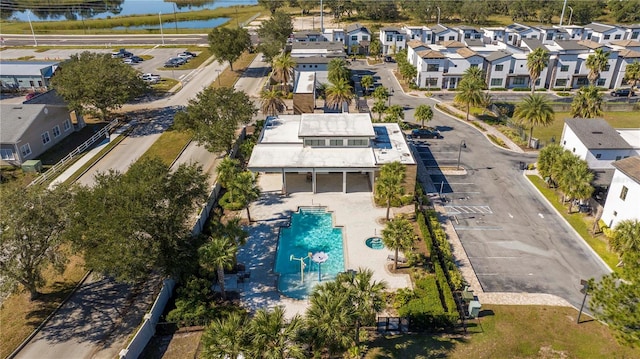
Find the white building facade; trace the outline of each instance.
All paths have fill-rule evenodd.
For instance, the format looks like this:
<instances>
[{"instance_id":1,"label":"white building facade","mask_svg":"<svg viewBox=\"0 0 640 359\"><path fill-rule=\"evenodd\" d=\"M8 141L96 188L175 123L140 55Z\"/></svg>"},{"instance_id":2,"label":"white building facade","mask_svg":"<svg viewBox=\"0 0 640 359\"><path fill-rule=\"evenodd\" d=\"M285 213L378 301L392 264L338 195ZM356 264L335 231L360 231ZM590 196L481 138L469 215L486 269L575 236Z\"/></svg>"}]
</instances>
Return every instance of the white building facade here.
<instances>
[{"instance_id":1,"label":"white building facade","mask_svg":"<svg viewBox=\"0 0 640 359\"><path fill-rule=\"evenodd\" d=\"M615 170L611 184L604 207L601 219L608 227L613 228L621 221L626 220L640 220L640 156L634 156L614 162Z\"/></svg>"}]
</instances>

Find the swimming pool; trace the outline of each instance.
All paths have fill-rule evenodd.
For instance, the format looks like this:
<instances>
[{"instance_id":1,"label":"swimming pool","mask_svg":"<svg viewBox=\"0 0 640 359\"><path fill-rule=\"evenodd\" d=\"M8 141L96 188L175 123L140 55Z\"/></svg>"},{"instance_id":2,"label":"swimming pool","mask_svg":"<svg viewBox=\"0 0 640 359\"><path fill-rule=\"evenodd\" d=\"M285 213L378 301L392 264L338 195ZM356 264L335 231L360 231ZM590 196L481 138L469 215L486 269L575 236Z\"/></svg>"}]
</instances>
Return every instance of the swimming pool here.
<instances>
[{"instance_id":1,"label":"swimming pool","mask_svg":"<svg viewBox=\"0 0 640 359\"><path fill-rule=\"evenodd\" d=\"M275 270L279 275L278 290L286 296L297 299L307 298L314 286L320 282L319 275L321 275L321 281L333 280L337 274L344 271L344 261L342 229L333 226L332 215L323 208L300 208L298 212L292 213L290 226L281 228L278 241L275 265ZM328 259L320 265L321 272L319 273L319 265L311 260L311 256L321 251L328 255ZM301 276L301 262L304 272Z\"/></svg>"}]
</instances>

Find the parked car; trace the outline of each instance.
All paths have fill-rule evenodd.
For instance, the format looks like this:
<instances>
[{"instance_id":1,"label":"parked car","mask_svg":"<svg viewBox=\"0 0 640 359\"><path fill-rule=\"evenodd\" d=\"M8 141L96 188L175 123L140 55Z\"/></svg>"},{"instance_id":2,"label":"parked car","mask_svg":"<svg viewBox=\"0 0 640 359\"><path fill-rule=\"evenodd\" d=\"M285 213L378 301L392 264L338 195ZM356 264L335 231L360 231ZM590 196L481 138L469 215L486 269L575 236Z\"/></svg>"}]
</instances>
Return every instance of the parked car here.
<instances>
[{"instance_id":1,"label":"parked car","mask_svg":"<svg viewBox=\"0 0 640 359\"><path fill-rule=\"evenodd\" d=\"M184 52L177 54L177 57L186 59L187 61L194 57L191 54L191 53Z\"/></svg>"},{"instance_id":2,"label":"parked car","mask_svg":"<svg viewBox=\"0 0 640 359\"><path fill-rule=\"evenodd\" d=\"M149 73L145 73L141 75L141 78L146 81L147 80L155 80L159 81L161 78L161 76L156 74Z\"/></svg>"},{"instance_id":3,"label":"parked car","mask_svg":"<svg viewBox=\"0 0 640 359\"><path fill-rule=\"evenodd\" d=\"M167 61L164 65L164 67L179 67L180 65L179 63L171 61Z\"/></svg>"},{"instance_id":4,"label":"parked car","mask_svg":"<svg viewBox=\"0 0 640 359\"><path fill-rule=\"evenodd\" d=\"M124 58L123 61L123 63L131 65L135 64L136 62L134 61L130 58Z\"/></svg>"},{"instance_id":5,"label":"parked car","mask_svg":"<svg viewBox=\"0 0 640 359\"><path fill-rule=\"evenodd\" d=\"M629 88L622 88L618 89L615 89L615 90L611 92L611 96L618 97L628 97L630 93L632 95L630 96L635 96L635 93Z\"/></svg>"},{"instance_id":6,"label":"parked car","mask_svg":"<svg viewBox=\"0 0 640 359\"><path fill-rule=\"evenodd\" d=\"M198 56L194 53L189 51L184 51L183 53L191 56L193 58Z\"/></svg>"},{"instance_id":7,"label":"parked car","mask_svg":"<svg viewBox=\"0 0 640 359\"><path fill-rule=\"evenodd\" d=\"M414 138L418 138L423 139L421 138L434 139L441 138L441 137L440 133L436 130L434 129L430 129L424 128L422 129L415 129L411 131L411 137Z\"/></svg>"},{"instance_id":8,"label":"parked car","mask_svg":"<svg viewBox=\"0 0 640 359\"><path fill-rule=\"evenodd\" d=\"M140 62L144 61L144 59L138 56L133 56L129 58L132 58L130 59L137 63Z\"/></svg>"},{"instance_id":9,"label":"parked car","mask_svg":"<svg viewBox=\"0 0 640 359\"><path fill-rule=\"evenodd\" d=\"M188 61L184 58L179 57L169 58L168 62L173 62L178 64L179 65L185 64Z\"/></svg>"},{"instance_id":10,"label":"parked car","mask_svg":"<svg viewBox=\"0 0 640 359\"><path fill-rule=\"evenodd\" d=\"M385 56L384 58L384 62L388 63L392 63L396 61L390 56Z\"/></svg>"}]
</instances>

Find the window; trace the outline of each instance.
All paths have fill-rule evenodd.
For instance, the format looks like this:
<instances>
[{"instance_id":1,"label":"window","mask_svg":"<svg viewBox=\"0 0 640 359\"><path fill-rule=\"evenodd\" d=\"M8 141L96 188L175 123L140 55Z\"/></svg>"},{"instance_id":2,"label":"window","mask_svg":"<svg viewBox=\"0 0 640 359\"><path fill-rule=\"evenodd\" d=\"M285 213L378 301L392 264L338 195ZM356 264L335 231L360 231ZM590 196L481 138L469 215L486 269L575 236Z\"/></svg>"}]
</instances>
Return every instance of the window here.
<instances>
[{"instance_id":1,"label":"window","mask_svg":"<svg viewBox=\"0 0 640 359\"><path fill-rule=\"evenodd\" d=\"M609 40L610 39L610 35L604 35L604 40Z\"/></svg>"},{"instance_id":2,"label":"window","mask_svg":"<svg viewBox=\"0 0 640 359\"><path fill-rule=\"evenodd\" d=\"M596 83L596 86L604 86L606 81L606 79L598 79Z\"/></svg>"},{"instance_id":3,"label":"window","mask_svg":"<svg viewBox=\"0 0 640 359\"><path fill-rule=\"evenodd\" d=\"M592 35L590 32L587 36L588 41L589 40L592 40Z\"/></svg>"},{"instance_id":4,"label":"window","mask_svg":"<svg viewBox=\"0 0 640 359\"><path fill-rule=\"evenodd\" d=\"M330 146L339 147L339 146L343 146L343 139L330 139Z\"/></svg>"},{"instance_id":5,"label":"window","mask_svg":"<svg viewBox=\"0 0 640 359\"><path fill-rule=\"evenodd\" d=\"M466 32L464 38L466 39L470 39L471 38L471 34L467 33Z\"/></svg>"},{"instance_id":6,"label":"window","mask_svg":"<svg viewBox=\"0 0 640 359\"><path fill-rule=\"evenodd\" d=\"M353 35L352 37L351 35L351 41L357 41L358 39L357 35Z\"/></svg>"},{"instance_id":7,"label":"window","mask_svg":"<svg viewBox=\"0 0 640 359\"><path fill-rule=\"evenodd\" d=\"M362 38L363 41L368 41L369 39L368 35L363 35Z\"/></svg>"},{"instance_id":8,"label":"window","mask_svg":"<svg viewBox=\"0 0 640 359\"><path fill-rule=\"evenodd\" d=\"M400 42L403 41L404 41L404 39L402 35L397 35L396 37L396 41Z\"/></svg>"},{"instance_id":9,"label":"window","mask_svg":"<svg viewBox=\"0 0 640 359\"><path fill-rule=\"evenodd\" d=\"M455 40L455 36L449 36L449 38L447 38L451 41Z\"/></svg>"},{"instance_id":10,"label":"window","mask_svg":"<svg viewBox=\"0 0 640 359\"><path fill-rule=\"evenodd\" d=\"M621 157L623 156L616 156L616 159L615 160L617 161L623 158Z\"/></svg>"},{"instance_id":11,"label":"window","mask_svg":"<svg viewBox=\"0 0 640 359\"><path fill-rule=\"evenodd\" d=\"M32 153L30 147L29 143L26 143L26 144L20 147L21 153L24 158Z\"/></svg>"},{"instance_id":12,"label":"window","mask_svg":"<svg viewBox=\"0 0 640 359\"><path fill-rule=\"evenodd\" d=\"M438 36L438 41L444 41L444 36Z\"/></svg>"},{"instance_id":13,"label":"window","mask_svg":"<svg viewBox=\"0 0 640 359\"><path fill-rule=\"evenodd\" d=\"M500 65L495 65L495 71L503 71L503 69L504 65L502 64L498 64Z\"/></svg>"},{"instance_id":14,"label":"window","mask_svg":"<svg viewBox=\"0 0 640 359\"><path fill-rule=\"evenodd\" d=\"M63 129L65 132L69 130L71 127L70 120L68 119L66 119L63 124Z\"/></svg>"},{"instance_id":15,"label":"window","mask_svg":"<svg viewBox=\"0 0 640 359\"><path fill-rule=\"evenodd\" d=\"M324 139L305 139L304 144L305 142L305 146L325 146L326 144Z\"/></svg>"},{"instance_id":16,"label":"window","mask_svg":"<svg viewBox=\"0 0 640 359\"><path fill-rule=\"evenodd\" d=\"M621 39L621 34L616 34L614 37L615 40L617 40Z\"/></svg>"},{"instance_id":17,"label":"window","mask_svg":"<svg viewBox=\"0 0 640 359\"><path fill-rule=\"evenodd\" d=\"M628 188L626 186L622 186L622 189L620 195L620 199L625 200L628 192Z\"/></svg>"},{"instance_id":18,"label":"window","mask_svg":"<svg viewBox=\"0 0 640 359\"><path fill-rule=\"evenodd\" d=\"M584 77L582 77L577 79L576 84L578 86L587 86L589 83L588 78Z\"/></svg>"},{"instance_id":19,"label":"window","mask_svg":"<svg viewBox=\"0 0 640 359\"><path fill-rule=\"evenodd\" d=\"M368 146L369 142L367 139L348 139L348 146Z\"/></svg>"},{"instance_id":20,"label":"window","mask_svg":"<svg viewBox=\"0 0 640 359\"><path fill-rule=\"evenodd\" d=\"M51 141L50 140L49 132L47 131L43 133L42 132L41 137L43 144L46 144Z\"/></svg>"},{"instance_id":21,"label":"window","mask_svg":"<svg viewBox=\"0 0 640 359\"><path fill-rule=\"evenodd\" d=\"M437 87L438 85L438 79L436 78L428 78L426 82L426 85L429 87Z\"/></svg>"},{"instance_id":22,"label":"window","mask_svg":"<svg viewBox=\"0 0 640 359\"><path fill-rule=\"evenodd\" d=\"M479 67L478 66L478 64L470 64L470 67L473 68Z\"/></svg>"},{"instance_id":23,"label":"window","mask_svg":"<svg viewBox=\"0 0 640 359\"><path fill-rule=\"evenodd\" d=\"M437 64L428 64L427 67L427 72L435 72L439 71L439 65Z\"/></svg>"},{"instance_id":24,"label":"window","mask_svg":"<svg viewBox=\"0 0 640 359\"><path fill-rule=\"evenodd\" d=\"M561 65L560 70L562 72L567 72L569 70L569 66L567 65Z\"/></svg>"},{"instance_id":25,"label":"window","mask_svg":"<svg viewBox=\"0 0 640 359\"><path fill-rule=\"evenodd\" d=\"M516 77L515 79L514 77L512 84L515 85L524 85L525 83L525 77Z\"/></svg>"},{"instance_id":26,"label":"window","mask_svg":"<svg viewBox=\"0 0 640 359\"><path fill-rule=\"evenodd\" d=\"M393 35L387 35L386 37L386 41L389 42L393 41Z\"/></svg>"},{"instance_id":27,"label":"window","mask_svg":"<svg viewBox=\"0 0 640 359\"><path fill-rule=\"evenodd\" d=\"M426 36L426 40L429 41L431 41L431 34L427 34Z\"/></svg>"},{"instance_id":28,"label":"window","mask_svg":"<svg viewBox=\"0 0 640 359\"><path fill-rule=\"evenodd\" d=\"M508 41L511 41L513 38L513 36L511 35L508 36Z\"/></svg>"},{"instance_id":29,"label":"window","mask_svg":"<svg viewBox=\"0 0 640 359\"><path fill-rule=\"evenodd\" d=\"M44 86L42 84L42 81L38 81L38 86L40 87Z\"/></svg>"},{"instance_id":30,"label":"window","mask_svg":"<svg viewBox=\"0 0 640 359\"><path fill-rule=\"evenodd\" d=\"M552 40L553 38L553 33L548 33L546 36L546 40Z\"/></svg>"},{"instance_id":31,"label":"window","mask_svg":"<svg viewBox=\"0 0 640 359\"><path fill-rule=\"evenodd\" d=\"M59 126L56 125L52 130L53 135L57 138L61 134Z\"/></svg>"},{"instance_id":32,"label":"window","mask_svg":"<svg viewBox=\"0 0 640 359\"><path fill-rule=\"evenodd\" d=\"M490 82L490 85L493 87L498 87L502 86L503 80L504 79L496 78L492 78Z\"/></svg>"},{"instance_id":33,"label":"window","mask_svg":"<svg viewBox=\"0 0 640 359\"><path fill-rule=\"evenodd\" d=\"M555 86L558 87L565 87L567 83L567 79L557 79L555 83Z\"/></svg>"},{"instance_id":34,"label":"window","mask_svg":"<svg viewBox=\"0 0 640 359\"><path fill-rule=\"evenodd\" d=\"M631 39L636 39L640 36L640 32L633 32L631 36Z\"/></svg>"},{"instance_id":35,"label":"window","mask_svg":"<svg viewBox=\"0 0 640 359\"><path fill-rule=\"evenodd\" d=\"M0 149L0 156L2 160L15 160L14 152L10 149Z\"/></svg>"},{"instance_id":36,"label":"window","mask_svg":"<svg viewBox=\"0 0 640 359\"><path fill-rule=\"evenodd\" d=\"M601 159L602 155L601 153L597 153L595 156L596 159Z\"/></svg>"},{"instance_id":37,"label":"window","mask_svg":"<svg viewBox=\"0 0 640 359\"><path fill-rule=\"evenodd\" d=\"M28 81L30 82L30 86L33 87L35 86L35 84L33 80Z\"/></svg>"}]
</instances>

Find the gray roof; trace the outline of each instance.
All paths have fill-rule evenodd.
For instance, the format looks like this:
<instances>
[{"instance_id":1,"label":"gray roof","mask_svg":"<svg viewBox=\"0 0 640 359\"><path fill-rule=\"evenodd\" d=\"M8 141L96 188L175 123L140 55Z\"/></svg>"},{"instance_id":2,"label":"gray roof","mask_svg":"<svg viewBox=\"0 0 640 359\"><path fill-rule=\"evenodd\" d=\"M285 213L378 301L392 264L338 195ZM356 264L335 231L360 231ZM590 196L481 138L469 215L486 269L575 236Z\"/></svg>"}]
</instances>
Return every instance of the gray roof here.
<instances>
[{"instance_id":1,"label":"gray roof","mask_svg":"<svg viewBox=\"0 0 640 359\"><path fill-rule=\"evenodd\" d=\"M456 28L454 29L467 30L473 30L477 32L479 32L475 27L464 25L460 25L453 28Z\"/></svg>"},{"instance_id":2,"label":"gray roof","mask_svg":"<svg viewBox=\"0 0 640 359\"><path fill-rule=\"evenodd\" d=\"M597 149L632 149L633 147L626 142L618 132L614 129L603 119L589 119L575 118L565 120L566 125L571 129L585 146L590 150Z\"/></svg>"},{"instance_id":3,"label":"gray roof","mask_svg":"<svg viewBox=\"0 0 640 359\"><path fill-rule=\"evenodd\" d=\"M501 59L507 57L511 57L512 54L508 52L502 50L498 50L498 51L493 52L485 57L486 60L490 62L497 61L495 60Z\"/></svg>"},{"instance_id":4,"label":"gray roof","mask_svg":"<svg viewBox=\"0 0 640 359\"><path fill-rule=\"evenodd\" d=\"M50 78L59 65L60 61L51 62L49 61L0 61L0 74L3 76L42 76L45 78Z\"/></svg>"},{"instance_id":5,"label":"gray roof","mask_svg":"<svg viewBox=\"0 0 640 359\"><path fill-rule=\"evenodd\" d=\"M370 30L364 26L358 23L354 23L356 24L351 24L346 27L346 32L348 33L359 30L362 30L368 33L370 33Z\"/></svg>"},{"instance_id":6,"label":"gray roof","mask_svg":"<svg viewBox=\"0 0 640 359\"><path fill-rule=\"evenodd\" d=\"M543 45L542 41L536 38L526 38L528 39L524 39L520 40L525 44L527 45L527 47L531 49L531 51L535 50L538 48L544 48L544 43Z\"/></svg>"},{"instance_id":7,"label":"gray roof","mask_svg":"<svg viewBox=\"0 0 640 359\"><path fill-rule=\"evenodd\" d=\"M521 32L532 29L531 28L531 27L524 25L516 23L506 26L506 30L508 31L512 31L520 33Z\"/></svg>"},{"instance_id":8,"label":"gray roof","mask_svg":"<svg viewBox=\"0 0 640 359\"><path fill-rule=\"evenodd\" d=\"M468 46L484 46L484 42L482 40L478 39L463 39L462 42L466 44Z\"/></svg>"},{"instance_id":9,"label":"gray roof","mask_svg":"<svg viewBox=\"0 0 640 359\"><path fill-rule=\"evenodd\" d=\"M400 29L396 27L384 27L380 28L380 31L393 32L401 32L401 29Z\"/></svg>"},{"instance_id":10,"label":"gray roof","mask_svg":"<svg viewBox=\"0 0 640 359\"><path fill-rule=\"evenodd\" d=\"M436 34L449 30L449 28L440 24L434 25L436 26L431 27L431 31L432 30L434 34Z\"/></svg>"},{"instance_id":11,"label":"gray roof","mask_svg":"<svg viewBox=\"0 0 640 359\"><path fill-rule=\"evenodd\" d=\"M610 25L596 23L592 23L587 25L586 24L585 28L589 28L595 31L600 33L604 33L615 29L615 27Z\"/></svg>"},{"instance_id":12,"label":"gray roof","mask_svg":"<svg viewBox=\"0 0 640 359\"><path fill-rule=\"evenodd\" d=\"M324 49L333 51L337 51L344 50L344 44L341 42L337 42L321 41L315 42L293 42L291 45L292 49Z\"/></svg>"},{"instance_id":13,"label":"gray roof","mask_svg":"<svg viewBox=\"0 0 640 359\"><path fill-rule=\"evenodd\" d=\"M58 95L55 90L50 90L40 94L36 96L29 100L22 102L25 104L45 104L59 106L66 106L66 103L62 97Z\"/></svg>"},{"instance_id":14,"label":"gray roof","mask_svg":"<svg viewBox=\"0 0 640 359\"><path fill-rule=\"evenodd\" d=\"M618 170L625 174L628 177L640 184L640 156L635 156L613 162L613 166Z\"/></svg>"},{"instance_id":15,"label":"gray roof","mask_svg":"<svg viewBox=\"0 0 640 359\"><path fill-rule=\"evenodd\" d=\"M21 138L23 134L32 124L36 118L44 109L47 105L4 105L0 105L0 112L2 115L0 118L1 122L0 141L2 143L16 143Z\"/></svg>"},{"instance_id":16,"label":"gray roof","mask_svg":"<svg viewBox=\"0 0 640 359\"><path fill-rule=\"evenodd\" d=\"M578 40L556 40L555 43L561 48L565 50L584 50L588 48L580 44Z\"/></svg>"}]
</instances>

